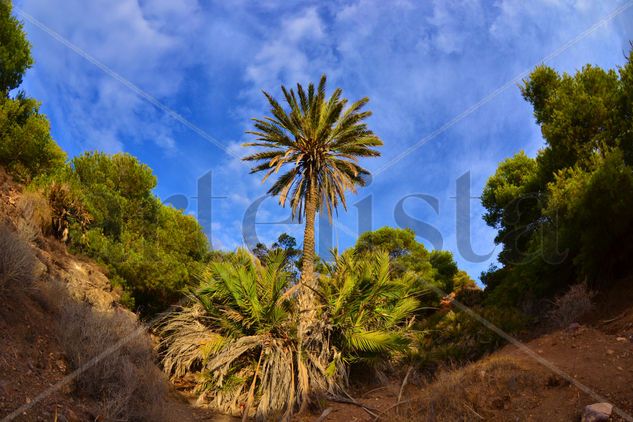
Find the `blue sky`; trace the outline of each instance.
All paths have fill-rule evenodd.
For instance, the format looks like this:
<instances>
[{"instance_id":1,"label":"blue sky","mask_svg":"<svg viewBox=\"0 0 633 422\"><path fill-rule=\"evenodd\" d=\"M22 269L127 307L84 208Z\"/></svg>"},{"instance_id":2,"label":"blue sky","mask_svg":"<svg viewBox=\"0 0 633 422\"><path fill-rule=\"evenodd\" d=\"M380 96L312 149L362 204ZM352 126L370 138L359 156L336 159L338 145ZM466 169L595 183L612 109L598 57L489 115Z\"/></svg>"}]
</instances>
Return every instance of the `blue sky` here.
<instances>
[{"instance_id":1,"label":"blue sky","mask_svg":"<svg viewBox=\"0 0 633 422\"><path fill-rule=\"evenodd\" d=\"M514 83L403 158L395 161L403 152L554 52L547 64L561 71L573 72L588 63L609 68L622 64L633 34L633 7L627 9L566 49L560 48L626 2L615 0L499 0L391 1L355 0L330 2L161 0L15 0L16 7L38 21L208 134L203 138L31 22L25 22L36 62L25 78L23 89L43 102L42 111L50 117L54 139L72 156L87 150L122 151L131 152L153 168L159 180L156 192L163 200L178 194L187 198L187 213L197 214L197 179L211 170L214 198L212 232L213 247L231 249L243 244L242 226L246 209L268 190L240 161L250 117L259 117L268 112L261 92L262 88L278 96L280 84L315 82L322 73L328 74L330 88L341 87L348 98L370 97L371 127L384 141L383 156L363 163L376 174L371 184L349 199L349 211L341 210L333 228L333 244L342 249L353 244L359 230L357 201L372 202L372 228L397 224L393 214L399 201L410 194L427 194L437 199L438 211L414 196L404 201L406 215L439 229L443 248L453 251L459 264L475 278L495 260L494 231L483 224L479 200L471 200L470 224L473 253L490 257L473 262L456 245L456 180L469 171L472 197L477 197L500 161L522 150L533 156L542 145L540 131ZM278 206L275 199L263 200L256 221L264 223L287 221L290 212ZM302 237L300 224L261 224L256 226L259 239L268 243L283 231ZM434 242L420 238L430 249Z\"/></svg>"}]
</instances>

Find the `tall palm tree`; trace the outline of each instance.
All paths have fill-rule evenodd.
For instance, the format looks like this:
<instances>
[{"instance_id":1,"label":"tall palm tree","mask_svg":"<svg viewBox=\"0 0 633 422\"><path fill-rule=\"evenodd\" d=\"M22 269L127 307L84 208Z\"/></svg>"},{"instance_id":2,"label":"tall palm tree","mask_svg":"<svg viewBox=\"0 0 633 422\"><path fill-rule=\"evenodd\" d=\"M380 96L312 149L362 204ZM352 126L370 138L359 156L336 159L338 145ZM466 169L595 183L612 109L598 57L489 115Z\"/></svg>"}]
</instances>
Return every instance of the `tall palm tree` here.
<instances>
[{"instance_id":1,"label":"tall palm tree","mask_svg":"<svg viewBox=\"0 0 633 422\"><path fill-rule=\"evenodd\" d=\"M348 100L341 97L342 91L339 87L326 99L326 76L322 75L317 88L310 82L307 91L298 83L296 92L292 89L281 88L287 104L288 111L269 93L263 92L270 104L272 116L253 120L255 129L248 132L256 137L256 141L243 145L262 148L257 152L242 159L257 162L250 173L265 172L264 181L273 174L282 172L267 193L278 196L283 207L289 199L293 217L305 218L305 225L299 301L305 320L316 306L315 293L317 282L314 272L315 250L314 227L316 210L327 212L329 219L340 203L346 209L345 192L350 191L355 192L356 186L364 186L368 171L358 165L358 158L380 156L379 152L373 148L382 145L382 141L367 127L365 121L372 113L363 109L369 100L365 97L348 106Z\"/></svg>"}]
</instances>

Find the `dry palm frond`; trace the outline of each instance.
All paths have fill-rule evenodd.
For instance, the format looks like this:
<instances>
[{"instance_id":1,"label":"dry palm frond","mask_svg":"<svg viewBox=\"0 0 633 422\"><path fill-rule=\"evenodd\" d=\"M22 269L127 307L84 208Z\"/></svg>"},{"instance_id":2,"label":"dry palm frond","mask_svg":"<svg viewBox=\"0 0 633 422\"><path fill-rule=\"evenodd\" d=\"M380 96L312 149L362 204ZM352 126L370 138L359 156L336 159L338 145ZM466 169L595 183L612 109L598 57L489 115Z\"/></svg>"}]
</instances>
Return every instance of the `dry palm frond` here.
<instances>
[{"instance_id":1,"label":"dry palm frond","mask_svg":"<svg viewBox=\"0 0 633 422\"><path fill-rule=\"evenodd\" d=\"M313 335L303 345L297 338L297 308L291 300L294 286L289 286L289 276L283 270L284 261L281 254L273 254L265 266L244 251L238 251L232 259L221 263L212 263L206 274L207 278L191 297L191 303L163 316L155 326L161 337L160 350L165 371L173 378L181 378L188 374L196 374L197 380L196 391L206 403L222 412L238 415L243 412L260 420L289 419L293 412L312 399L315 393L336 394L346 379L343 361L329 343L328 326L321 321L315 321Z\"/></svg>"}]
</instances>

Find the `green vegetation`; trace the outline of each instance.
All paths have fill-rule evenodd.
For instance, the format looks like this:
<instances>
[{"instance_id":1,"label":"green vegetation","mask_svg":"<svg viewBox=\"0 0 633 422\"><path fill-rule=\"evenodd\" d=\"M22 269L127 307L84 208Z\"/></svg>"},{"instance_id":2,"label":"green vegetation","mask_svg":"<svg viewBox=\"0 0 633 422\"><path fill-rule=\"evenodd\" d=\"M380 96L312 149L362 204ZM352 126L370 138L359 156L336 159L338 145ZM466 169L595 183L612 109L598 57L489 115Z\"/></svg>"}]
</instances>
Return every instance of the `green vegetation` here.
<instances>
[{"instance_id":1,"label":"green vegetation","mask_svg":"<svg viewBox=\"0 0 633 422\"><path fill-rule=\"evenodd\" d=\"M26 97L23 93L19 93L13 98L9 98L9 92L20 85L25 71L30 68L33 62L30 52L30 46L20 22L11 15L12 6L10 2L0 2L0 163L21 180L28 181L35 175L49 171L63 164L66 158L63 152L51 138L48 120L39 113L39 104L36 100Z\"/></svg>"},{"instance_id":2,"label":"green vegetation","mask_svg":"<svg viewBox=\"0 0 633 422\"><path fill-rule=\"evenodd\" d=\"M38 174L50 172L64 164L66 157L64 153L51 137L49 123L46 117L39 113L39 104L33 99L25 97L24 94L20 94L15 98L0 98L0 165L4 166L19 180L28 181Z\"/></svg>"},{"instance_id":3,"label":"green vegetation","mask_svg":"<svg viewBox=\"0 0 633 422\"><path fill-rule=\"evenodd\" d=\"M8 1L2 1L0 4L0 91L4 97L8 97L9 91L19 87L22 81L22 78L27 69L31 67L33 62L30 52L30 45L23 30L23 26L16 18L12 16L12 4Z\"/></svg>"},{"instance_id":4,"label":"green vegetation","mask_svg":"<svg viewBox=\"0 0 633 422\"><path fill-rule=\"evenodd\" d=\"M358 258L349 253L339 257L326 274L321 274L316 295L320 310L319 317L311 326L315 331L305 338L299 337L300 310L297 295L298 284L290 284L291 276L284 269L284 255L279 252L270 253L266 266L244 250L240 250L228 260L210 264L204 280L193 294L191 303L165 315L157 327L163 339L160 347L165 370L176 379L191 373L196 374L197 392L223 412L238 414L243 412L262 420L286 419L298 409L321 395L340 395L347 382L348 364L359 362L377 364L410 350L412 313L418 306L414 284L406 278L392 278L389 269L389 256L385 253ZM319 355L315 355L315 348L305 344L311 341L317 342Z\"/></svg>"},{"instance_id":5,"label":"green vegetation","mask_svg":"<svg viewBox=\"0 0 633 422\"><path fill-rule=\"evenodd\" d=\"M502 266L483 275L489 302L517 304L529 302L542 297L549 297L582 280L586 280L592 285L604 285L629 273L631 269L629 258L633 252L629 239L633 234L633 148L632 116L633 112L633 50L623 68L608 71L588 65L574 75L559 75L553 69L543 66L536 68L522 86L523 97L533 105L535 117L540 126L547 145L532 159L522 152L503 162L487 183L481 201L487 210L486 223L500 230L496 241L503 246L499 259Z\"/></svg>"},{"instance_id":6,"label":"green vegetation","mask_svg":"<svg viewBox=\"0 0 633 422\"><path fill-rule=\"evenodd\" d=\"M53 210L54 230L62 238L67 239L75 250L94 258L108 268L111 280L123 289L127 304L148 316L162 310L182 297L184 289L197 285L196 277L204 266L208 253L208 242L196 220L171 207L164 206L151 192L157 182L150 169L128 154L86 153L71 160L68 166L61 168L57 173L36 178L32 186L45 192Z\"/></svg>"},{"instance_id":7,"label":"green vegetation","mask_svg":"<svg viewBox=\"0 0 633 422\"><path fill-rule=\"evenodd\" d=\"M432 370L444 362L465 362L497 348L503 341L479 322L473 312L511 334L524 328L532 315L517 311L587 279L555 302L554 316L562 325L591 307L593 290L631 272L633 217L633 50L624 68L608 71L588 66L572 76L541 66L522 85L522 94L531 104L547 145L532 159L522 152L502 162L485 187L482 197L486 223L498 230L497 242L501 244L500 265L481 275L486 288L483 292L446 251L429 251L415 239L414 231L386 227L360 236L355 246L326 262L315 255L314 224L317 211L332 217L339 204L346 208L346 193L364 185L368 172L358 163L361 158L378 156L382 142L367 126L366 98L349 105L339 88L326 98L326 78L297 91L283 87L284 106L266 92L272 116L254 120L254 141L246 145L257 149L243 159L256 162L253 173L281 174L269 190L284 205L289 201L293 216L306 221L302 250L285 232L271 247L259 244L252 253L211 251L197 220L161 203L153 193L157 181L150 168L128 154L85 153L69 160L51 137L48 119L39 113L39 104L22 93L10 96L32 63L29 45L8 4L0 2L0 164L28 187L19 210L38 231L53 234L76 252L92 257L105 267L112 282L123 291L125 304L145 315L154 315L187 296L180 306L164 314L156 326L163 368L174 379L192 379L202 400L225 412L255 416L258 420L289 419L293 413L327 396L342 397L355 364L376 371L404 363ZM2 225L0 232L0 288L32 275L34 260L27 243ZM124 332L93 336L88 344L70 344L77 354L68 353L75 366ZM128 357L110 367L116 374L108 388L115 389ZM101 397L102 373L88 383L93 395ZM144 384L121 381L134 387L124 394L131 401ZM139 349L138 360L150 359L146 343ZM472 373L461 376L471 385ZM466 381L456 377L451 386ZM431 396L425 403L437 403Z\"/></svg>"}]
</instances>

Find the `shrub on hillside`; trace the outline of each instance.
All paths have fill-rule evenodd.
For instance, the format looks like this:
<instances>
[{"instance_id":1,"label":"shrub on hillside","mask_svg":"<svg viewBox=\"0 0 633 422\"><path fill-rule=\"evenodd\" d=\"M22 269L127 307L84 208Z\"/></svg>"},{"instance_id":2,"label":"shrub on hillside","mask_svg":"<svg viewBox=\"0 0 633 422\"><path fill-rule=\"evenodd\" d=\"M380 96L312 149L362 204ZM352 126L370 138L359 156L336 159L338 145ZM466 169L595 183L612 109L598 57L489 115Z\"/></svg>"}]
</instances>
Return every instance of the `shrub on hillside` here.
<instances>
[{"instance_id":1,"label":"shrub on hillside","mask_svg":"<svg viewBox=\"0 0 633 422\"><path fill-rule=\"evenodd\" d=\"M33 99L20 95L14 99L6 98L0 100L0 164L6 167L18 180L27 181L38 175L48 173L64 166L66 155L50 136L50 129L48 119L43 115L39 113L39 104Z\"/></svg>"},{"instance_id":2,"label":"shrub on hillside","mask_svg":"<svg viewBox=\"0 0 633 422\"><path fill-rule=\"evenodd\" d=\"M586 283L580 283L570 287L568 291L562 295L558 296L553 303L553 307L547 316L559 327L566 327L574 322L578 322L579 319L593 309L593 299L596 293L590 290Z\"/></svg>"},{"instance_id":3,"label":"shrub on hillside","mask_svg":"<svg viewBox=\"0 0 633 422\"><path fill-rule=\"evenodd\" d=\"M436 377L434 381L409 400L403 400L402 404L390 410L386 418L398 421L408 421L413 420L443 422L483 420L495 420L505 409L510 408L513 400L519 400L523 405L528 394L533 395L543 382L539 378L515 360L496 357L463 368L442 370Z\"/></svg>"},{"instance_id":4,"label":"shrub on hillside","mask_svg":"<svg viewBox=\"0 0 633 422\"><path fill-rule=\"evenodd\" d=\"M0 223L0 290L18 285L22 286L31 284L35 278L35 268L37 260L31 248L18 234L14 232L4 223Z\"/></svg>"},{"instance_id":5,"label":"shrub on hillside","mask_svg":"<svg viewBox=\"0 0 633 422\"><path fill-rule=\"evenodd\" d=\"M477 359L486 354L495 350L506 341L483 323L482 319L509 334L514 335L520 332L528 324L528 318L517 310L513 308L488 306L476 306L471 308L476 317L466 311L458 309L451 309L440 311L421 322L419 327L420 332L418 348L419 352L418 361L421 365L433 368L445 362L462 363Z\"/></svg>"},{"instance_id":6,"label":"shrub on hillside","mask_svg":"<svg viewBox=\"0 0 633 422\"><path fill-rule=\"evenodd\" d=\"M18 222L18 231L26 240L31 241L35 240L41 235L46 235L51 233L52 227L52 213L47 199L40 192L34 191L26 191L20 196L17 206L21 217Z\"/></svg>"},{"instance_id":7,"label":"shrub on hillside","mask_svg":"<svg viewBox=\"0 0 633 422\"><path fill-rule=\"evenodd\" d=\"M152 315L163 310L181 298L185 288L193 286L208 256L208 241L196 219L180 211L162 204L152 191L156 184L156 178L148 167L129 154L110 154L96 153L86 153L73 159L70 165L52 175L40 177L34 181L33 185L47 194L52 211L53 233L71 246L72 250L90 256L107 267L109 278L124 291L126 305L146 315Z\"/></svg>"}]
</instances>

